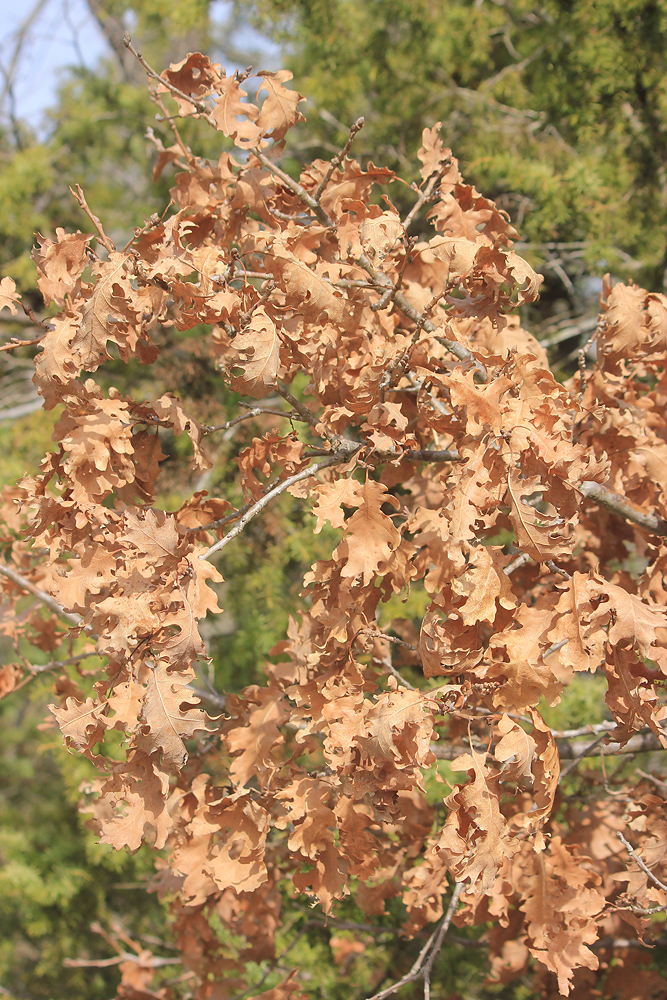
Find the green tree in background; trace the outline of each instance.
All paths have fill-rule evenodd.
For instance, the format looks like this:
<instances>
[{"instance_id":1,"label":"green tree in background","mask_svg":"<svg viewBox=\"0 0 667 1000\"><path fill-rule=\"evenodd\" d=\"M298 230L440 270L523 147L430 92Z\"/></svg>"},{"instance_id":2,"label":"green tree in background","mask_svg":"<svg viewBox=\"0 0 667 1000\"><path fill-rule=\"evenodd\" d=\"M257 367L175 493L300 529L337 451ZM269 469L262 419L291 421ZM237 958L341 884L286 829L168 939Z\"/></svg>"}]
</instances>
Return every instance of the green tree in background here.
<instances>
[{"instance_id":1,"label":"green tree in background","mask_svg":"<svg viewBox=\"0 0 667 1000\"><path fill-rule=\"evenodd\" d=\"M339 143L350 122L363 114L367 124L357 140L365 153L407 168L424 126L442 120L445 138L465 166L467 176L508 210L530 247L533 263L545 270L548 297L565 297L569 310L579 312L583 277L611 270L660 291L664 286L667 248L667 130L667 2L661 0L371 0L261 0L256 5L256 24L280 37L300 87L325 109L319 121L311 112L310 127L327 151Z\"/></svg>"}]
</instances>

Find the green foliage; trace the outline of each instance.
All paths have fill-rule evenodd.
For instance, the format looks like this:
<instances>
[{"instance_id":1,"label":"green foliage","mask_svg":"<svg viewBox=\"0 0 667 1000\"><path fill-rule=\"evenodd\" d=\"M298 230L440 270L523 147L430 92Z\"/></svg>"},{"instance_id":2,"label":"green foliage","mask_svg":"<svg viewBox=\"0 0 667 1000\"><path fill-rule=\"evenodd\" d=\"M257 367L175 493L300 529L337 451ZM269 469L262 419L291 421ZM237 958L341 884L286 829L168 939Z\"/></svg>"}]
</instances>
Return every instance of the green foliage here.
<instances>
[{"instance_id":1,"label":"green foliage","mask_svg":"<svg viewBox=\"0 0 667 1000\"><path fill-rule=\"evenodd\" d=\"M119 979L117 968L63 968L63 958L107 958L113 954L103 939L90 928L96 920L107 932L117 919L132 935L160 934L164 924L164 912L154 896L146 894L145 885L153 867L144 849L133 856L98 845L76 809L81 781L90 778L94 770L85 760L63 753L59 734L37 730L46 715L47 685L35 681L30 700L24 696L4 701L0 707L0 754L3 764L0 780L0 981L11 996L49 1000L56 996L102 1000L111 995Z\"/></svg>"}]
</instances>

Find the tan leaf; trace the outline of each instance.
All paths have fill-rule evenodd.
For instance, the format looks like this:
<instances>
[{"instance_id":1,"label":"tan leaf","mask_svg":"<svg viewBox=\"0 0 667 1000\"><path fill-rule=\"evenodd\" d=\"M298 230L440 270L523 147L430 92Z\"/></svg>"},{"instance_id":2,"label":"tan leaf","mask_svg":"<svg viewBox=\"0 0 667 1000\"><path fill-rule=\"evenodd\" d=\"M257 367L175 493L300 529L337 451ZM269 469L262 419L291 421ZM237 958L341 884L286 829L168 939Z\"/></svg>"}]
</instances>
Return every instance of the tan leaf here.
<instances>
[{"instance_id":1,"label":"tan leaf","mask_svg":"<svg viewBox=\"0 0 667 1000\"><path fill-rule=\"evenodd\" d=\"M205 713L193 703L200 704L197 697L185 684L192 678L168 670L162 662L158 662L150 673L139 720L141 725L136 738L136 745L148 753L159 752L163 766L169 770L180 770L188 759L183 740L192 737L196 731L206 729Z\"/></svg>"},{"instance_id":2,"label":"tan leaf","mask_svg":"<svg viewBox=\"0 0 667 1000\"><path fill-rule=\"evenodd\" d=\"M59 226L56 230L56 241L37 235L38 246L33 249L32 256L38 271L38 285L47 305L54 301L62 306L66 295L70 295L79 288L79 280L88 262L87 248L93 235L80 233L68 234Z\"/></svg>"},{"instance_id":3,"label":"tan leaf","mask_svg":"<svg viewBox=\"0 0 667 1000\"><path fill-rule=\"evenodd\" d=\"M231 370L242 368L242 375L232 375L230 385L233 390L259 399L268 396L275 385L279 366L279 352L280 342L275 325L263 306L253 312L249 325L233 339L233 349L236 356L227 366Z\"/></svg>"},{"instance_id":4,"label":"tan leaf","mask_svg":"<svg viewBox=\"0 0 667 1000\"><path fill-rule=\"evenodd\" d=\"M340 574L346 578L352 578L362 575L364 587L370 583L381 561L387 560L400 541L400 534L389 517L380 510L383 503L390 503L395 509L399 506L398 501L386 491L385 487L367 478L361 489L361 501L357 510L345 524L345 538L338 547L334 555L346 562Z\"/></svg>"},{"instance_id":5,"label":"tan leaf","mask_svg":"<svg viewBox=\"0 0 667 1000\"><path fill-rule=\"evenodd\" d=\"M298 104L304 99L303 95L282 85L287 81L293 78L293 74L287 70L280 70L276 72L261 71L257 74L262 80L257 92L265 91L267 96L261 106L257 123L262 135L273 139L274 142L280 142L291 127L299 121L305 120L303 115L297 109Z\"/></svg>"},{"instance_id":6,"label":"tan leaf","mask_svg":"<svg viewBox=\"0 0 667 1000\"><path fill-rule=\"evenodd\" d=\"M377 257L381 259L394 249L405 233L399 216L391 212L384 212L379 217L364 219L360 226L359 231L362 247L372 258Z\"/></svg>"},{"instance_id":7,"label":"tan leaf","mask_svg":"<svg viewBox=\"0 0 667 1000\"><path fill-rule=\"evenodd\" d=\"M223 134L232 138L237 146L244 149L257 147L262 135L262 130L257 123L259 111L256 105L246 100L247 92L243 90L235 75L228 77L223 77L217 88L219 95L215 100L211 114L218 128Z\"/></svg>"},{"instance_id":8,"label":"tan leaf","mask_svg":"<svg viewBox=\"0 0 667 1000\"><path fill-rule=\"evenodd\" d=\"M344 506L357 508L363 499L363 488L361 483L350 477L342 477L331 483L317 483L313 488L313 495L317 498L313 511L317 520L315 533L319 533L327 519L334 528L343 527L345 523Z\"/></svg>"},{"instance_id":9,"label":"tan leaf","mask_svg":"<svg viewBox=\"0 0 667 1000\"><path fill-rule=\"evenodd\" d=\"M16 293L16 283L11 277L7 276L0 279L0 310L7 307L12 315L16 315L17 311L17 305L21 297L19 293Z\"/></svg>"},{"instance_id":10,"label":"tan leaf","mask_svg":"<svg viewBox=\"0 0 667 1000\"><path fill-rule=\"evenodd\" d=\"M77 702L75 698L71 697L66 699L65 707L61 708L54 705L48 705L49 709L57 720L66 745L80 751L91 750L94 745L104 739L104 726L101 716L102 705L89 696L84 703Z\"/></svg>"}]
</instances>

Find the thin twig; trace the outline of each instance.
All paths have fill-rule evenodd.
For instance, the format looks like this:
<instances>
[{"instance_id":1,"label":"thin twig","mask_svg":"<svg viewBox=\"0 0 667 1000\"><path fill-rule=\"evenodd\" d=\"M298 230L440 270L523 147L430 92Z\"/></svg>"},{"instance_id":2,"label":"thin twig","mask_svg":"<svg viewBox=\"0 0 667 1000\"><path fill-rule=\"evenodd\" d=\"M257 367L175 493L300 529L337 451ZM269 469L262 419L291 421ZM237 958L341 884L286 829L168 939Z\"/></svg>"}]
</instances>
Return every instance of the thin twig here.
<instances>
[{"instance_id":1,"label":"thin twig","mask_svg":"<svg viewBox=\"0 0 667 1000\"><path fill-rule=\"evenodd\" d=\"M298 198L306 204L317 218L326 228L331 229L335 228L335 223L318 202L306 189L278 166L259 148L255 148L251 151L262 164L296 194Z\"/></svg>"},{"instance_id":2,"label":"thin twig","mask_svg":"<svg viewBox=\"0 0 667 1000\"><path fill-rule=\"evenodd\" d=\"M93 224L98 234L101 243L109 253L115 252L116 248L114 244L106 234L104 230L100 219L94 215L87 202L83 192L78 182L75 189L69 188L71 193L81 208L86 213Z\"/></svg>"},{"instance_id":3,"label":"thin twig","mask_svg":"<svg viewBox=\"0 0 667 1000\"><path fill-rule=\"evenodd\" d=\"M531 561L531 557L526 553L522 552L507 566L506 566L504 571L506 575L510 575L523 566Z\"/></svg>"},{"instance_id":4,"label":"thin twig","mask_svg":"<svg viewBox=\"0 0 667 1000\"><path fill-rule=\"evenodd\" d=\"M463 883L459 883L455 886L448 909L442 921L428 959L423 971L424 981L424 1000L430 1000L430 977L433 966L442 946L442 943L451 923L457 908L460 896L464 888Z\"/></svg>"},{"instance_id":5,"label":"thin twig","mask_svg":"<svg viewBox=\"0 0 667 1000\"><path fill-rule=\"evenodd\" d=\"M413 220L424 204L434 198L435 191L446 171L450 167L452 162L451 158L447 158L440 166L440 167L431 177L424 188L420 193L418 199L404 220L403 225L406 231Z\"/></svg>"},{"instance_id":6,"label":"thin twig","mask_svg":"<svg viewBox=\"0 0 667 1000\"><path fill-rule=\"evenodd\" d=\"M390 288L385 291L379 300L371 305L371 311L378 312L385 308L393 299L402 286L405 273L407 267L413 260L412 252L414 245L414 238L406 236L404 244L405 252L397 279Z\"/></svg>"},{"instance_id":7,"label":"thin twig","mask_svg":"<svg viewBox=\"0 0 667 1000\"><path fill-rule=\"evenodd\" d=\"M21 347L32 346L38 344L45 335L44 333L34 338L26 340L19 340L18 338L12 337L9 342L0 346L0 352L9 352Z\"/></svg>"},{"instance_id":8,"label":"thin twig","mask_svg":"<svg viewBox=\"0 0 667 1000\"><path fill-rule=\"evenodd\" d=\"M571 575L565 570L560 567L552 560L546 560L545 565L555 573L563 578L568 580L572 579Z\"/></svg>"},{"instance_id":9,"label":"thin twig","mask_svg":"<svg viewBox=\"0 0 667 1000\"><path fill-rule=\"evenodd\" d=\"M600 745L606 737L607 733L602 733L598 738L582 749L577 755L573 757L565 767L561 769L559 780L564 778L575 768L582 759L592 754ZM559 750L559 756L563 756Z\"/></svg>"},{"instance_id":10,"label":"thin twig","mask_svg":"<svg viewBox=\"0 0 667 1000\"><path fill-rule=\"evenodd\" d=\"M204 102L193 96L185 93L181 91L176 87L166 78L162 76L154 70L139 51L135 49L131 42L131 36L126 31L123 40L125 46L144 68L148 75L170 90L173 95L191 104L198 112L206 117L211 123L215 125L211 115L209 106Z\"/></svg>"},{"instance_id":11,"label":"thin twig","mask_svg":"<svg viewBox=\"0 0 667 1000\"><path fill-rule=\"evenodd\" d=\"M408 973L393 985L373 995L369 1000L383 1000L395 993L403 986L420 978L424 979L424 1000L430 1000L430 977L435 960L440 950L445 936L450 926L458 905L459 899L464 887L463 883L458 883L455 887L447 910L440 923L439 927L435 929L422 948L415 962Z\"/></svg>"},{"instance_id":12,"label":"thin twig","mask_svg":"<svg viewBox=\"0 0 667 1000\"><path fill-rule=\"evenodd\" d=\"M349 152L354 138L363 127L365 123L364 117L359 117L350 128L348 138L343 148L333 157L325 174L322 180L316 189L313 196L315 201L319 203L320 199L334 172L342 163Z\"/></svg>"},{"instance_id":13,"label":"thin twig","mask_svg":"<svg viewBox=\"0 0 667 1000\"><path fill-rule=\"evenodd\" d=\"M577 488L585 497L604 507L613 513L659 536L667 537L667 521L654 512L644 510L625 497L596 482L585 481Z\"/></svg>"},{"instance_id":14,"label":"thin twig","mask_svg":"<svg viewBox=\"0 0 667 1000\"><path fill-rule=\"evenodd\" d=\"M325 437L336 452L342 451L351 453L358 450L360 445L340 435L332 433L309 408L302 403L281 383L277 383L276 390L296 411L302 420L308 423L316 430L318 434Z\"/></svg>"},{"instance_id":15,"label":"thin twig","mask_svg":"<svg viewBox=\"0 0 667 1000\"><path fill-rule=\"evenodd\" d=\"M559 650L569 643L569 637L564 639L558 642L554 643L547 649L542 653L542 660L551 655Z\"/></svg>"},{"instance_id":16,"label":"thin twig","mask_svg":"<svg viewBox=\"0 0 667 1000\"><path fill-rule=\"evenodd\" d=\"M637 863L640 868L658 888L667 893L667 886L660 880L654 874L620 831L617 831L617 836L624 846L633 860Z\"/></svg>"},{"instance_id":17,"label":"thin twig","mask_svg":"<svg viewBox=\"0 0 667 1000\"><path fill-rule=\"evenodd\" d=\"M665 752L666 748L661 744L657 736L650 730L646 729L632 737L624 745L614 741L608 744L600 745L600 741L608 735L607 731L603 732L601 736L593 742L573 742L567 738L556 737L556 743L560 759L577 762L597 751L607 756L619 756L650 752ZM459 755L469 752L469 747L464 745L444 745L439 742L433 742L430 749L438 759L453 760ZM483 753L488 753L488 743L480 743L475 749Z\"/></svg>"}]
</instances>

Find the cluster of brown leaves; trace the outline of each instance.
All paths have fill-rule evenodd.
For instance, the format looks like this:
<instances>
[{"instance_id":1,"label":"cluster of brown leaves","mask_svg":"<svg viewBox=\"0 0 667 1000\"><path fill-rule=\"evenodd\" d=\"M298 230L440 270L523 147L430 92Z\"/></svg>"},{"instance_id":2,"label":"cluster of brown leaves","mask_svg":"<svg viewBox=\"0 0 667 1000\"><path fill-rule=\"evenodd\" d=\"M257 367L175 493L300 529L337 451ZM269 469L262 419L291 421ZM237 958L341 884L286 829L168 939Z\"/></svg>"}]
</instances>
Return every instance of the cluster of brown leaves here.
<instances>
[{"instance_id":1,"label":"cluster of brown leaves","mask_svg":"<svg viewBox=\"0 0 667 1000\"><path fill-rule=\"evenodd\" d=\"M189 972L188 996L224 1000L253 986L243 979L247 962L271 961L288 898L300 895L329 914L351 893L368 921L386 915L389 900L402 900L403 933L414 936L442 917L449 885L463 884L458 924L492 922L486 934L492 978L506 982L525 973L533 957L542 994L620 995L654 975L630 945L610 970L609 940L650 940L652 911L666 907L664 784L648 777L615 797L596 770L585 806L568 805L558 788L566 745L544 722L539 708L556 705L577 672L605 675L609 723L598 731L621 750L642 732L645 746L665 747L666 607L667 299L632 286L605 286L594 363L563 385L552 374L544 350L510 313L536 298L541 280L511 248L517 235L506 215L463 180L436 127L424 132L411 224L423 210L433 230L413 238L384 189L392 172L348 156L310 163L295 180L276 164L278 145L301 116L287 73L261 73L257 102L199 53L164 72L158 90L233 140L241 153L204 162L180 141L161 151L155 171L177 164L172 213L151 221L118 251L94 217L97 235L58 232L34 251L42 295L55 314L40 344L34 380L48 408L59 407L54 451L5 498L3 631L18 651L1 676L5 694L23 685L34 672L24 655L27 642L52 653L66 637L59 605L75 620L76 653L57 667L55 717L68 747L87 756L101 772L87 805L103 843L134 850L144 841L164 849L155 885L173 901L175 941ZM285 489L311 512L315 533L327 523L339 533L336 547L305 576L306 604L266 668L266 683L227 696L223 715L209 719L192 689L196 661L207 658L198 623L218 608L216 554ZM306 429L298 436L275 426L238 456L244 508L200 491L171 513L154 506L166 435L189 435L195 468L206 469L203 428L174 395L138 402L85 377L113 356L149 365L159 359L159 336L203 325L219 373L231 389L256 401L276 396ZM154 970L131 968L123 997L178 996L177 986L151 985ZM421 619L383 611L414 588L425 595ZM445 758L460 779L434 803L433 784ZM297 974L261 996L290 999L304 994ZM124 760L104 752L109 729L123 733ZM623 829L649 870L643 870L614 835ZM5 278L0 306L16 309L16 287ZM287 389L302 374L309 380L301 401ZM227 948L215 928L223 925L243 945Z\"/></svg>"}]
</instances>

